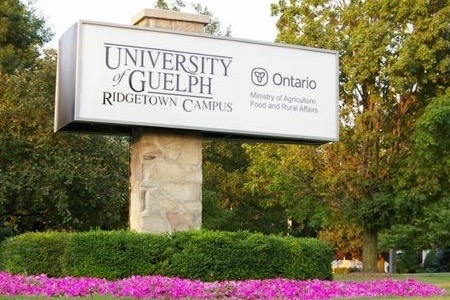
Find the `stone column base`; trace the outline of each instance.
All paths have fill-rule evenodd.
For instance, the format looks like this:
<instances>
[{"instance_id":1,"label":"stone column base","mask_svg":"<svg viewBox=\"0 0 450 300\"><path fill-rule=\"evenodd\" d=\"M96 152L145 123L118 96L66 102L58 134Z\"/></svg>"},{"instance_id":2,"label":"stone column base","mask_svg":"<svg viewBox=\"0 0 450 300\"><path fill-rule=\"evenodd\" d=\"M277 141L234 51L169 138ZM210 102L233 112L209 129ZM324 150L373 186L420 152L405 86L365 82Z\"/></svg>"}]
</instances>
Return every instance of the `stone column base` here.
<instances>
[{"instance_id":1,"label":"stone column base","mask_svg":"<svg viewBox=\"0 0 450 300\"><path fill-rule=\"evenodd\" d=\"M167 133L147 131L143 128L136 128L133 132L133 137L130 166L131 170L130 225L131 230L150 233L171 233L175 231L183 231L201 228L202 202L202 140L200 134L190 133Z\"/></svg>"}]
</instances>

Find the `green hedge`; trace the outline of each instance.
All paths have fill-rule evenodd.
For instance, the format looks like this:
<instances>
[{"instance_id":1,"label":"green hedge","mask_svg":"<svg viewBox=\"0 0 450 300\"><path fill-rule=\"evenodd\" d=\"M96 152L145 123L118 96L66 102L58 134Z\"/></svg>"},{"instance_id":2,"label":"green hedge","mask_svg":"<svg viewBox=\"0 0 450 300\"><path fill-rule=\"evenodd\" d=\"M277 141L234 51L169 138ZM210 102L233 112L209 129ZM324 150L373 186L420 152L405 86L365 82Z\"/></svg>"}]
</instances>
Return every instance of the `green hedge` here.
<instances>
[{"instance_id":1,"label":"green hedge","mask_svg":"<svg viewBox=\"0 0 450 300\"><path fill-rule=\"evenodd\" d=\"M72 234L68 233L49 232L45 233L27 233L10 238L4 241L0 245L0 269L11 273L30 274L46 274L53 277L58 277L66 275L62 268L63 260L67 242L71 239Z\"/></svg>"},{"instance_id":2,"label":"green hedge","mask_svg":"<svg viewBox=\"0 0 450 300\"><path fill-rule=\"evenodd\" d=\"M298 279L307 279L311 278L332 279L331 265L332 251L330 247L325 244L314 239L299 239L291 237L270 236L245 232L214 232L202 231L192 235L189 240L173 255L171 262L170 275L192 278L206 281L228 279L259 279L280 277ZM176 233L172 236L177 241L179 234L184 239L184 233Z\"/></svg>"},{"instance_id":3,"label":"green hedge","mask_svg":"<svg viewBox=\"0 0 450 300\"><path fill-rule=\"evenodd\" d=\"M202 281L258 279L282 277L296 279L308 279L313 278L332 279L331 263L333 250L327 245L315 239L301 239L290 237L270 236L245 232L223 232L203 231L179 232L172 235L163 234L159 235L147 234L124 231L93 231L81 233L29 233L7 239L0 246L0 269L13 273L38 274L44 273L54 277L69 276L87 276L111 279L125 278L134 275L151 275L156 274L204 280Z\"/></svg>"},{"instance_id":4,"label":"green hedge","mask_svg":"<svg viewBox=\"0 0 450 300\"><path fill-rule=\"evenodd\" d=\"M285 243L283 243L283 238L271 236L265 236L261 234L252 234L244 232L231 233L227 232L203 232L196 235L191 236L191 239L182 247L181 251L174 253L171 262L170 275L180 275L178 276L208 281L226 279L271 278L283 276L283 269L287 261L287 248Z\"/></svg>"},{"instance_id":5,"label":"green hedge","mask_svg":"<svg viewBox=\"0 0 450 300\"><path fill-rule=\"evenodd\" d=\"M168 262L170 255L171 242L167 235L161 235L139 234L134 232L118 231L91 231L93 232L79 233L75 234L68 240L65 257L65 264L64 268L69 275L76 276L82 276L101 277L110 279L123 278L135 275L147 275L160 273Z\"/></svg>"}]
</instances>

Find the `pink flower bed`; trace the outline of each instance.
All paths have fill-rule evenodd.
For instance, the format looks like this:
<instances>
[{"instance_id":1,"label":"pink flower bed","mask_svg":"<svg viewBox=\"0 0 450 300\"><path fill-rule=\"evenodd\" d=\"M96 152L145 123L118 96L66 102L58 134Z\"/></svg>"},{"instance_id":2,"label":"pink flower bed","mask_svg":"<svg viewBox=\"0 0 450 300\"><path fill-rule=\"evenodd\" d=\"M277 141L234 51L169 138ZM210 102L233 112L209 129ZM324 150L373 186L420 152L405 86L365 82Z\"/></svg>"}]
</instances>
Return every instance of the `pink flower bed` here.
<instances>
[{"instance_id":1,"label":"pink flower bed","mask_svg":"<svg viewBox=\"0 0 450 300\"><path fill-rule=\"evenodd\" d=\"M44 275L31 276L14 275L0 271L0 296L36 296L59 297L87 297L93 295L103 295L117 297L156 299L261 299L320 299L370 297L409 297L418 296L423 297L445 295L444 291L434 286L413 280L399 280L385 279L366 282L346 282L313 280L301 281L282 279L213 282L209 283L200 281L158 276L135 276L121 280L109 281L104 279L67 277L63 278L50 278Z\"/></svg>"}]
</instances>

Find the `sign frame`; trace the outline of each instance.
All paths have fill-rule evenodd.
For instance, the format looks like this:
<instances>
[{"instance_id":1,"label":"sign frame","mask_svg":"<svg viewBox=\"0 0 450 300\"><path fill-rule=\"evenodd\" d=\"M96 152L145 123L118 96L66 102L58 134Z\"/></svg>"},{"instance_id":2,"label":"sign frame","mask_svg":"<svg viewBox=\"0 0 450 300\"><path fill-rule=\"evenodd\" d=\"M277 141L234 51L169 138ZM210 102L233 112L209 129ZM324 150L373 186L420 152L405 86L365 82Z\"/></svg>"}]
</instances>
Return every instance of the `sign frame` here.
<instances>
[{"instance_id":1,"label":"sign frame","mask_svg":"<svg viewBox=\"0 0 450 300\"><path fill-rule=\"evenodd\" d=\"M201 132L204 137L244 140L285 142L320 143L339 141L339 56L337 51L320 49L291 45L222 37L176 31L135 26L120 25L109 23L80 20L68 29L60 39L57 66L57 81L55 109L55 122L54 131L106 133L104 134L129 134L134 126L143 126L160 130L177 131L182 130ZM237 77L241 76L247 80L251 79L256 89L261 88L261 93L251 92L247 95L250 107L249 112L253 113L249 118L260 119L255 128L261 125L261 131L245 128L254 125L251 121L241 120L242 116L237 117L233 115L231 120L226 119L229 124L240 123L245 124L230 129L230 126L223 128L219 126L214 128L195 123L185 124L181 122L164 124L148 122L140 120L119 120L115 117L109 118L86 117L82 114L88 115L96 109L91 109L92 104L86 104L90 99L85 77L93 76L84 62L89 60L89 50L85 47L89 39L84 39L90 30L95 32L95 27L107 30L128 31L135 33L144 33L148 35L167 36L182 40L190 39L203 41L207 44L214 45L214 43L231 44L238 48L243 45L257 49L269 48L281 52L288 50L305 54L312 54L326 57L328 64L324 66L332 71L323 75L323 80L320 72L309 72L314 75L297 78L290 74L283 76L282 71L268 72L259 65L254 65L251 74L236 74ZM272 131L264 126L270 116L276 114L277 118L277 124L285 120L283 116L290 116L294 113L287 110L290 106L289 110L306 108L313 111L302 113L309 117L321 109L326 111L326 115L327 130L325 134L298 133L284 132L283 125L276 125L282 128ZM190 76L188 82L197 80L200 76L189 74L194 65L180 64L183 55L176 56L175 51L167 49L160 45L151 48L147 45L130 46L127 50L128 44L118 43L103 43L104 51L115 51L119 61L121 53L138 53L142 47L146 52L155 51L150 49L162 49L162 55L167 52L165 70L177 68L178 73L170 75L168 70L167 75L171 77L165 81L173 89L175 84L171 83L176 77L180 78L184 75ZM201 83L196 97L203 98L199 93L205 90L212 95L212 84L222 79L220 76L228 80L231 72L227 67L237 61L236 56L214 54L210 56L199 51L182 49L177 51L181 53L188 53L190 60L207 61L216 60L210 57L227 57L235 61L221 61L207 66L203 65L205 75L208 66L212 68L209 72L209 77L203 76L209 81ZM258 74L263 74L268 81L271 78L274 91L282 85L288 85L288 89L299 90L312 96L319 85L324 90L323 83L331 78L330 91L319 91L331 98L326 105L320 106L321 99L314 99L314 96L300 97L289 97L285 93L283 99L292 99L289 103L283 100L276 104L275 95L284 95L280 93L263 92L271 89L264 86L259 87ZM143 61L135 70L130 69L129 73L134 74L134 78L128 77L129 87L137 90L141 81L143 86L145 72L148 71ZM311 107L292 104L292 101L312 101L319 103L315 106L311 103ZM219 119L227 112L227 103L230 111L230 105L236 106L234 98L223 105L224 109L222 115L217 114ZM111 97L105 100L108 95L103 92L103 105L112 106ZM311 123L303 124L304 129L309 125L318 127L322 124L312 124L315 119L311 118ZM186 110L186 105L192 105L187 110L191 110L195 102L183 102L183 106ZM193 89L198 87L188 85L178 89L187 91L189 87ZM214 96L206 95L209 101L216 102ZM153 75L165 72L160 67ZM222 66L221 74L214 73ZM152 62L157 61L155 57L148 61ZM216 104L207 104L209 109ZM211 53L208 48L204 53ZM109 84L113 82L111 75ZM204 121L209 124L206 116ZM121 72L115 72L117 77ZM94 73L98 71L94 66ZM151 79L147 79L150 86ZM207 102L200 102L199 106ZM286 107L285 111L279 107ZM186 96L185 101L191 98ZM288 118L286 122L293 121ZM114 45L119 45L113 50ZM160 60L162 65L165 60ZM299 84L304 84L300 89ZM174 63L176 58L178 65ZM215 118L214 113L210 117ZM201 73L198 68L197 74ZM321 115L318 119L325 117ZM272 108L267 108L272 104ZM109 54L111 58L113 54Z\"/></svg>"}]
</instances>

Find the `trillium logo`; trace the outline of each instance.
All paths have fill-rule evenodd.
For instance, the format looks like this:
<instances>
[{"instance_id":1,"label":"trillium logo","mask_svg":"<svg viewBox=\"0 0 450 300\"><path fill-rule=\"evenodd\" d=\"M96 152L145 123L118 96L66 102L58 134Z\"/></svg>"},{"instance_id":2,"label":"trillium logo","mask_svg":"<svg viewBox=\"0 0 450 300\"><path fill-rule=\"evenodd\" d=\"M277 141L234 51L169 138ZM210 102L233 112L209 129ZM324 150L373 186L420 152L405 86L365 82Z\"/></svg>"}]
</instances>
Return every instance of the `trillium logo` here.
<instances>
[{"instance_id":1,"label":"trillium logo","mask_svg":"<svg viewBox=\"0 0 450 300\"><path fill-rule=\"evenodd\" d=\"M268 72L263 68L262 68L256 67L258 68L254 68L251 73L251 79L253 83L254 84L258 86L265 86L268 82Z\"/></svg>"}]
</instances>

